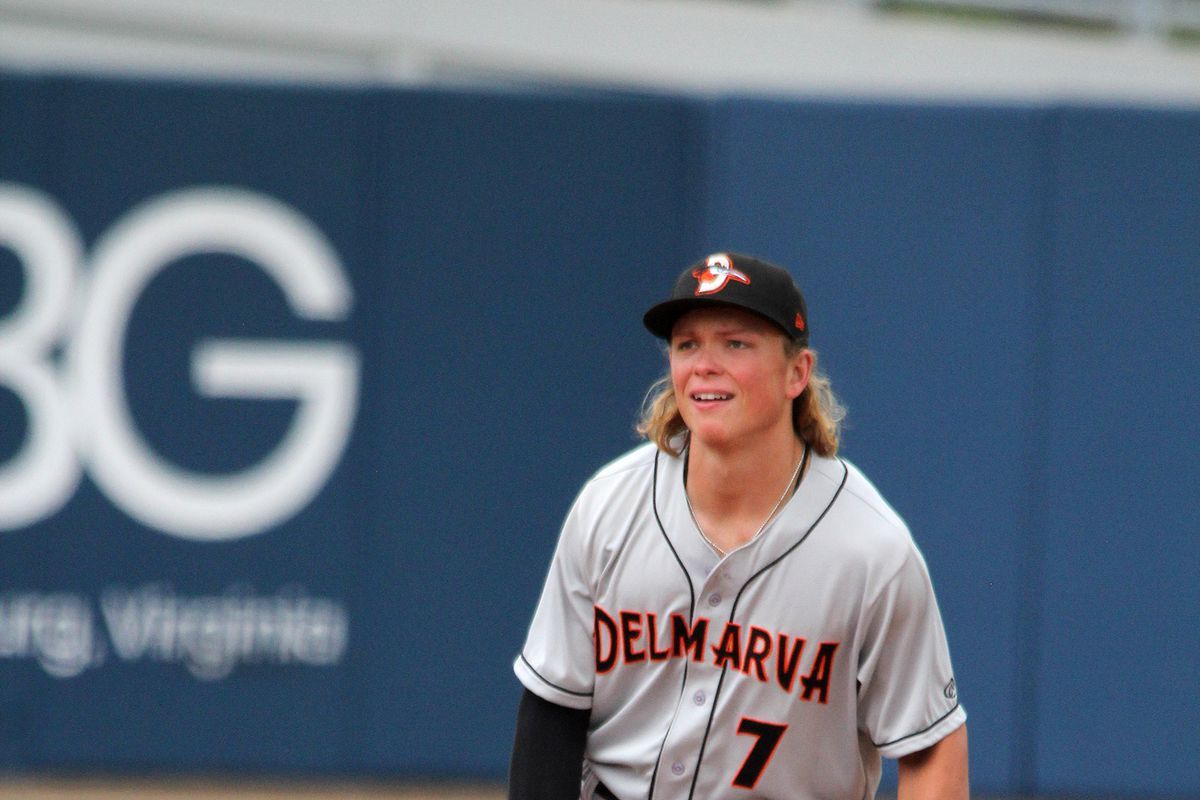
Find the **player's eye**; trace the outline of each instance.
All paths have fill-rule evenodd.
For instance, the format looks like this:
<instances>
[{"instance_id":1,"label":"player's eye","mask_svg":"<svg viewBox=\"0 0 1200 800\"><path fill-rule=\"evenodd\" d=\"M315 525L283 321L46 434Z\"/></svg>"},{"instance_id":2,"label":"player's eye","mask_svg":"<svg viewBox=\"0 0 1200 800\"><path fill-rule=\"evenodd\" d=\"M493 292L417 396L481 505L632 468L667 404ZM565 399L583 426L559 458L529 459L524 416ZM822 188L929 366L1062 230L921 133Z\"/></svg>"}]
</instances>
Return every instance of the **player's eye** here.
<instances>
[{"instance_id":1,"label":"player's eye","mask_svg":"<svg viewBox=\"0 0 1200 800\"><path fill-rule=\"evenodd\" d=\"M696 345L695 341L690 339L680 339L673 342L672 347L675 351L685 351L694 349Z\"/></svg>"},{"instance_id":2,"label":"player's eye","mask_svg":"<svg viewBox=\"0 0 1200 800\"><path fill-rule=\"evenodd\" d=\"M736 339L731 339L727 342L727 346L731 349L745 349L751 347L750 343L744 340Z\"/></svg>"}]
</instances>

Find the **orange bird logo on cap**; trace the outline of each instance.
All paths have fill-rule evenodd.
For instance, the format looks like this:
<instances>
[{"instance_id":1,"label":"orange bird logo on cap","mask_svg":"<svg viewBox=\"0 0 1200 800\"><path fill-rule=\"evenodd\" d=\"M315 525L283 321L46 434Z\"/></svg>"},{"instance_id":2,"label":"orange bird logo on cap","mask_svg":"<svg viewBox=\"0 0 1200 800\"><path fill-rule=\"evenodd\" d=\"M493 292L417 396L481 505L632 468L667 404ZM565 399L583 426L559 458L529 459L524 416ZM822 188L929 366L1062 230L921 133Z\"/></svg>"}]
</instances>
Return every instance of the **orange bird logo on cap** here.
<instances>
[{"instance_id":1,"label":"orange bird logo on cap","mask_svg":"<svg viewBox=\"0 0 1200 800\"><path fill-rule=\"evenodd\" d=\"M720 292L732 279L749 286L750 278L745 274L734 267L731 258L725 252L708 256L704 268L694 270L691 275L698 280L698 284L695 294L702 295Z\"/></svg>"}]
</instances>

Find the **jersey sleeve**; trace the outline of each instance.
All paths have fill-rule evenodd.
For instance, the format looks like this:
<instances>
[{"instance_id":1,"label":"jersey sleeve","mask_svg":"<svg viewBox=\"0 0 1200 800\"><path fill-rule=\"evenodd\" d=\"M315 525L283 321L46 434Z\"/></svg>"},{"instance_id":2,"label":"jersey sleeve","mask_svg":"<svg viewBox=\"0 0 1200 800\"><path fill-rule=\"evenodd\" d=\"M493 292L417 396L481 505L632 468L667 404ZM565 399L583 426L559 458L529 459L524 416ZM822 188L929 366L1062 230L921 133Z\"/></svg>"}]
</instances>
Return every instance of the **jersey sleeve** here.
<instances>
[{"instance_id":1,"label":"jersey sleeve","mask_svg":"<svg viewBox=\"0 0 1200 800\"><path fill-rule=\"evenodd\" d=\"M595 673L592 632L594 607L587 562L587 526L579 500L572 508L563 526L539 602L529 629L523 649L513 665L516 675L525 687L543 699L568 708L591 708Z\"/></svg>"},{"instance_id":2,"label":"jersey sleeve","mask_svg":"<svg viewBox=\"0 0 1200 800\"><path fill-rule=\"evenodd\" d=\"M868 608L867 635L862 648L859 666L859 725L883 757L896 758L927 748L963 724L966 714L959 702L943 625L925 562L912 544L899 569Z\"/></svg>"}]
</instances>

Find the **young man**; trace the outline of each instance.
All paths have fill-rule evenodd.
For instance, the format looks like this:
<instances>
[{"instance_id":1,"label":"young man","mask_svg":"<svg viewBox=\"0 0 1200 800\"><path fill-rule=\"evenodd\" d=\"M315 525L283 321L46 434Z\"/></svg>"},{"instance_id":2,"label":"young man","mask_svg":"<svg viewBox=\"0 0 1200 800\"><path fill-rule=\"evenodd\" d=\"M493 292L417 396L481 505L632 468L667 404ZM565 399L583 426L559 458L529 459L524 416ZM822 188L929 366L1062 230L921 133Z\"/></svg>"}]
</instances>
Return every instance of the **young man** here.
<instances>
[{"instance_id":1,"label":"young man","mask_svg":"<svg viewBox=\"0 0 1200 800\"><path fill-rule=\"evenodd\" d=\"M899 798L967 800L968 791L965 713L959 704L942 624L925 565L904 523L856 468L836 455L841 409L816 365L803 297L786 270L753 257L718 252L682 272L669 298L644 314L645 327L668 342L669 373L657 386L638 429L650 442L602 468L584 487L568 515L516 672L524 686L508 787L511 800L794 798L870 798L877 791L882 757L899 758Z\"/></svg>"}]
</instances>

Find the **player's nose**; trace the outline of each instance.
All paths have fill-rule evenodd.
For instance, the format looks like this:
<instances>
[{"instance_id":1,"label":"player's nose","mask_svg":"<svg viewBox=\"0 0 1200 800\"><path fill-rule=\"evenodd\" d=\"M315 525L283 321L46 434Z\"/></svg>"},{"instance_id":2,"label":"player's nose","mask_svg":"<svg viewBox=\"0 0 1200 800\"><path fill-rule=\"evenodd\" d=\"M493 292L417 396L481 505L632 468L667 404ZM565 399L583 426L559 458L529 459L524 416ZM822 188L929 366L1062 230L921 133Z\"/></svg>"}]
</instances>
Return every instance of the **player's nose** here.
<instances>
[{"instance_id":1,"label":"player's nose","mask_svg":"<svg viewBox=\"0 0 1200 800\"><path fill-rule=\"evenodd\" d=\"M703 375L712 374L720 371L721 367L717 356L716 349L711 345L705 344L701 344L696 350L692 365L693 373Z\"/></svg>"}]
</instances>

